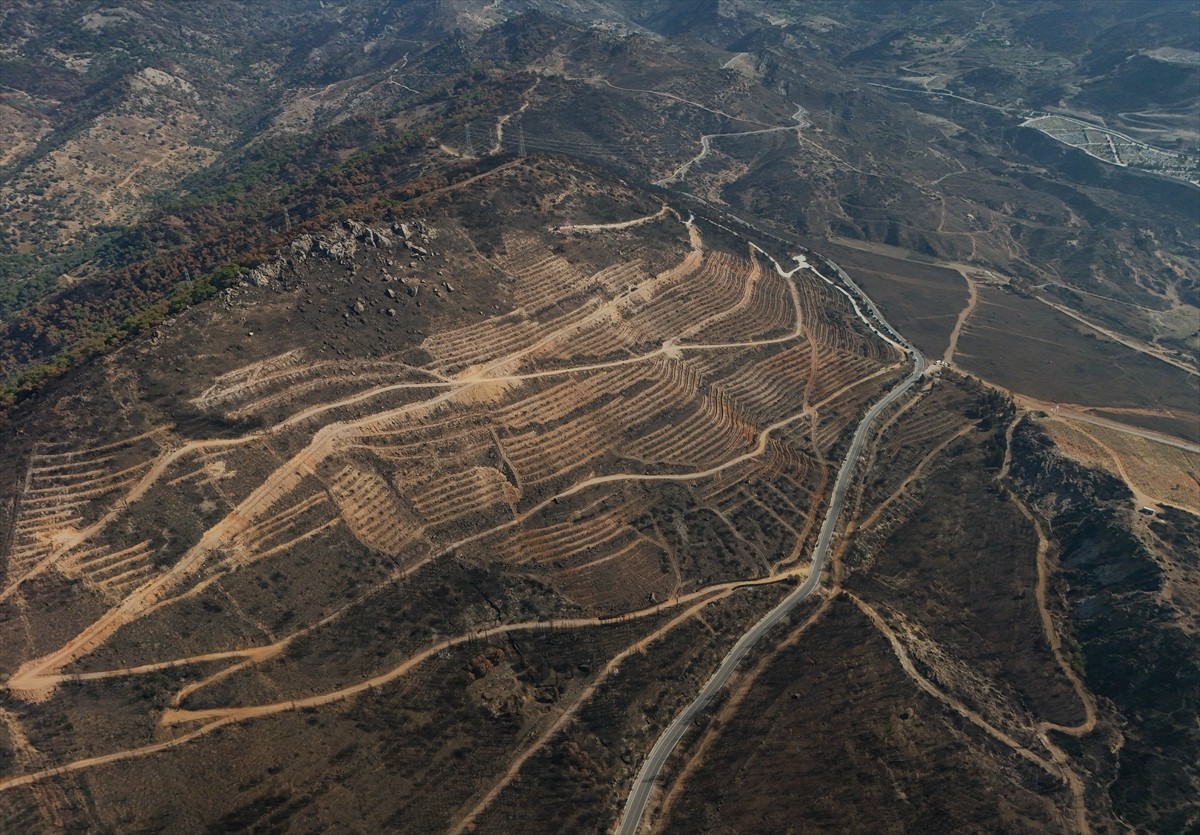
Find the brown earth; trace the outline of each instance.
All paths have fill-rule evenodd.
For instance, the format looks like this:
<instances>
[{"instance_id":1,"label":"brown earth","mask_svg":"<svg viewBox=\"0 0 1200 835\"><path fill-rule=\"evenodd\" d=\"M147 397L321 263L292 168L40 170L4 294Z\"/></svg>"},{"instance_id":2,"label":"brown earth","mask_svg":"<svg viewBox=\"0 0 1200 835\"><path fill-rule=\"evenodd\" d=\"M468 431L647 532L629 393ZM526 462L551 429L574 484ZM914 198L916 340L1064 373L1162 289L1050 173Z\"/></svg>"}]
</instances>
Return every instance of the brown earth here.
<instances>
[{"instance_id":1,"label":"brown earth","mask_svg":"<svg viewBox=\"0 0 1200 835\"><path fill-rule=\"evenodd\" d=\"M958 315L968 303L966 284L961 274L898 248L876 247L876 251L868 250L863 243L854 246L831 242L821 244L820 249L850 273L854 280L880 308L896 328L931 358L940 358L948 346Z\"/></svg>"},{"instance_id":2,"label":"brown earth","mask_svg":"<svg viewBox=\"0 0 1200 835\"><path fill-rule=\"evenodd\" d=\"M856 500L851 534L836 555L827 600L792 616L792 631L760 650L755 663L731 689L732 696L677 765L666 787L663 829L790 831L798 825L816 831L856 828L906 832L919 825L940 830L1003 831L1110 831L1116 826L1103 790L1113 763L1099 754L1118 733L1110 715L1101 714L1073 666L1079 661L1058 634L1063 613L1053 591L1054 553L1029 509L1005 487L1008 423L998 419L995 397L968 380L949 375L940 377L884 423L870 459L872 475Z\"/></svg>"},{"instance_id":3,"label":"brown earth","mask_svg":"<svg viewBox=\"0 0 1200 835\"><path fill-rule=\"evenodd\" d=\"M663 831L768 832L867 830L880 832L939 831L1009 832L1061 831L1065 824L1063 791L1053 791L1045 775L1028 765L1012 762L1004 748L945 709L943 704L917 687L901 668L887 643L845 595L834 601L818 628L772 657L733 717L722 722L717 743L706 755L706 761L682 789Z\"/></svg>"},{"instance_id":4,"label":"brown earth","mask_svg":"<svg viewBox=\"0 0 1200 835\"><path fill-rule=\"evenodd\" d=\"M26 804L48 788L99 799L70 819L98 826L158 825L166 811L133 786L164 758L164 795L187 772L207 776L223 748L242 738L275 762L300 754L295 780L310 785L322 761L366 782L379 753L358 759L344 713L422 682L438 699L463 648L515 646L560 631L628 635L590 660L572 657L556 675L587 662L592 673L552 698L521 666L546 664L543 652L484 664L462 691L463 707L439 720L420 782L395 784L405 804L386 819L367 814L362 825L439 829L455 815L483 822L559 744L573 744L576 722L598 733L590 709L607 701L651 712L622 734L636 760L747 620L807 570L803 563L832 469L861 413L903 371L894 349L871 334L843 297L803 268L788 272L736 237L648 201L625 185L562 163L532 160L505 165L417 202L390 224L347 222L318 236L302 236L246 282L169 322L47 397L38 431L8 443L6 572L3 585L6 709L39 757L8 765L0 792L15 820L48 820ZM346 814L340 800L321 800L308 811L278 805L276 780L228 788L237 770L170 820L170 829ZM613 815L631 762L603 760L588 778L608 793L588 815ZM683 665L668 688L651 692L641 654L663 646ZM279 745L329 721L336 727L286 751ZM511 735L491 735L474 710L511 724ZM509 217L503 230L489 223L495 211Z\"/></svg>"},{"instance_id":5,"label":"brown earth","mask_svg":"<svg viewBox=\"0 0 1200 835\"><path fill-rule=\"evenodd\" d=\"M1170 433L1193 442L1200 440L1200 423L1196 418L1199 379L1175 367L1107 339L1038 302L1001 289L981 287L979 304L960 337L955 362L965 369L1014 392L1049 401L1097 407L1129 407L1151 411L1150 416L1132 412L1121 413L1124 422Z\"/></svg>"}]
</instances>

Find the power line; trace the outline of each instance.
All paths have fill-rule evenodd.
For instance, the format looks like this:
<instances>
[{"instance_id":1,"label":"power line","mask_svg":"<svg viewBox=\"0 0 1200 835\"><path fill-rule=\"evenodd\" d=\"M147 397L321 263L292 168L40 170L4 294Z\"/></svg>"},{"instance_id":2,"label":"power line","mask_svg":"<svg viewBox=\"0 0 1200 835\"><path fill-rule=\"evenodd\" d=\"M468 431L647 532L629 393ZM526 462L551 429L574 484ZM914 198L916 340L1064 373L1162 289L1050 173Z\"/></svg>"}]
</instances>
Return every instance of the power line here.
<instances>
[{"instance_id":1,"label":"power line","mask_svg":"<svg viewBox=\"0 0 1200 835\"><path fill-rule=\"evenodd\" d=\"M609 146L598 144L577 143L558 140L536 140L525 139L525 147L561 153L614 158L622 158L630 154L630 146ZM509 148L516 147L519 151L520 145L518 140L505 138L502 143Z\"/></svg>"},{"instance_id":2,"label":"power line","mask_svg":"<svg viewBox=\"0 0 1200 835\"><path fill-rule=\"evenodd\" d=\"M575 147L598 148L618 152L627 152L632 143L614 142L602 142L583 139L579 140L549 138L540 136L535 139L526 139L527 145L548 145L568 147ZM519 139L511 137L506 134L502 141L509 144L518 143Z\"/></svg>"}]
</instances>

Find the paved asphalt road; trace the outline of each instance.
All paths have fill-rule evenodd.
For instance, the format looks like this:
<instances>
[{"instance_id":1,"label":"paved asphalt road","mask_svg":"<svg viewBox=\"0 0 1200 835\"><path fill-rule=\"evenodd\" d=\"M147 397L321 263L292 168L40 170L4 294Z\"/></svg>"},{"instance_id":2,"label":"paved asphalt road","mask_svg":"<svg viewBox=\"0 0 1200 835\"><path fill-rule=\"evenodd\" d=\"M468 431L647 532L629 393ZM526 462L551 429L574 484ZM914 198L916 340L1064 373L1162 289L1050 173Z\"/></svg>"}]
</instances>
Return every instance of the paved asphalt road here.
<instances>
[{"instance_id":1,"label":"paved asphalt road","mask_svg":"<svg viewBox=\"0 0 1200 835\"><path fill-rule=\"evenodd\" d=\"M739 639L692 703L680 713L659 738L642 765L626 803L618 830L619 835L635 835L643 818L654 785L665 762L690 725L709 704L756 642L781 621L816 588L820 581L829 546L836 528L844 500L864 445L878 416L905 394L924 375L928 361L916 348L904 342L914 360L912 373L872 407L860 422L836 481L830 503L813 556L810 572L806 580ZM898 336L865 295L858 290L868 307L888 330ZM842 272L840 277L855 287Z\"/></svg>"}]
</instances>

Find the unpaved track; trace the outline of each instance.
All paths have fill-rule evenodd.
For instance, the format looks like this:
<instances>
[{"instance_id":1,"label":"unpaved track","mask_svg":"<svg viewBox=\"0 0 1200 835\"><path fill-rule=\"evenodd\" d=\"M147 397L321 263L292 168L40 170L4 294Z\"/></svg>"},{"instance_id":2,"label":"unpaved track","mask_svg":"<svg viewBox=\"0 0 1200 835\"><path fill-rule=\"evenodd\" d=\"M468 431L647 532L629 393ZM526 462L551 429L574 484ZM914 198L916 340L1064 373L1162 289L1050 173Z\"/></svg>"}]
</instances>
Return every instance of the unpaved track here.
<instances>
[{"instance_id":1,"label":"unpaved track","mask_svg":"<svg viewBox=\"0 0 1200 835\"><path fill-rule=\"evenodd\" d=\"M974 422L963 427L938 444L923 457L914 469L888 497L878 505L864 521L854 526L856 530L866 530L875 524L886 510L907 491L914 482L923 477L926 467L946 449L954 441L964 436L975 428Z\"/></svg>"},{"instance_id":2,"label":"unpaved track","mask_svg":"<svg viewBox=\"0 0 1200 835\"><path fill-rule=\"evenodd\" d=\"M1015 401L1024 408L1043 411L1051 417L1092 424L1177 448L1194 453L1200 453L1200 445L1179 438L1092 414L1085 409L1106 409L1102 406L1092 406L1080 407L1069 404L1057 404L1009 391ZM992 384L988 384L998 389L1008 391Z\"/></svg>"},{"instance_id":3,"label":"unpaved track","mask_svg":"<svg viewBox=\"0 0 1200 835\"><path fill-rule=\"evenodd\" d=\"M665 218L670 211L668 205L664 203L658 212L624 221L598 224L562 225L552 228L551 232L568 233L606 231L626 229Z\"/></svg>"},{"instance_id":4,"label":"unpaved track","mask_svg":"<svg viewBox=\"0 0 1200 835\"><path fill-rule=\"evenodd\" d=\"M1052 301L1040 295L1034 294L1034 298L1055 310L1071 318L1107 338L1133 350L1178 368L1193 376L1200 376L1200 372L1194 364L1182 361L1149 344L1114 331L1098 324L1070 308Z\"/></svg>"},{"instance_id":5,"label":"unpaved track","mask_svg":"<svg viewBox=\"0 0 1200 835\"><path fill-rule=\"evenodd\" d=\"M514 116L522 113L528 108L530 103L527 98L537 87L542 79L539 76L534 82L532 86L522 94L522 103L516 111L502 115L497 121L494 132L495 134L495 141L487 153L493 155L500 153L503 141L505 124Z\"/></svg>"},{"instance_id":6,"label":"unpaved track","mask_svg":"<svg viewBox=\"0 0 1200 835\"><path fill-rule=\"evenodd\" d=\"M45 698L59 682L141 674L186 664L241 658L239 663L204 680L208 683L246 666L273 657L296 636L229 654L209 654L116 670L82 674L59 674L62 667L96 648L119 628L160 604L169 590L200 568L211 553L276 504L333 449L379 422L393 419L398 412L426 409L476 384L593 370L614 364L603 363L575 368L506 377L400 384L411 388L446 389L434 398L352 422L329 424L316 432L310 445L276 470L229 515L207 532L173 570L140 588L57 651L25 663L8 682L11 692L30 699ZM302 700L203 711L169 710L162 717L164 725L201 721L204 725L179 737L139 748L86 758L65 765L0 781L0 789L29 784L50 776L168 750L233 723L345 699L401 676L430 656L464 641L515 631L603 625L655 614L720 590L773 583L806 574L806 567L797 566L786 572L747 581L729 582L675 598L669 603L626 614L625 618L602 621L595 619L502 625L442 642L375 678ZM82 541L120 512L129 501L145 492L176 459L208 446L245 443L266 433L238 439L196 442L161 455L131 493L119 500L100 523L67 535ZM804 336L801 307L795 287L789 283L796 312L796 331L784 337L725 344L674 346L671 350L713 350L774 344ZM599 478L573 486L565 495L617 478L685 480L701 476L689 473L649 477L631 473ZM770 433L812 410L809 406L802 412L761 431L755 449L737 461L763 454ZM342 401L305 410L280 425L291 425L338 406ZM703 247L698 231L690 218L686 223L695 254ZM802 263L787 273L772 259L778 274L788 278L806 266ZM854 304L856 313L872 328L869 318ZM732 464L726 463L703 472L709 475ZM663 354L664 348L639 359L643 360ZM463 542L496 533L491 529ZM818 577L808 576L807 585L814 587ZM841 503L842 493L835 490L835 502ZM830 397L864 382L859 380ZM356 401L365 397L361 393L346 399ZM503 359L488 369L503 367ZM409 570L428 562L431 556Z\"/></svg>"},{"instance_id":7,"label":"unpaved track","mask_svg":"<svg viewBox=\"0 0 1200 835\"><path fill-rule=\"evenodd\" d=\"M707 134L701 136L701 149L699 153L681 165L667 177L654 181L654 185L663 186L679 180L693 166L707 157L711 150L711 140L722 138L753 136L785 131L800 131L800 125L785 125L747 131Z\"/></svg>"},{"instance_id":8,"label":"unpaved track","mask_svg":"<svg viewBox=\"0 0 1200 835\"><path fill-rule=\"evenodd\" d=\"M650 751L636 776L617 829L618 835L637 835L660 773L667 759L687 731L729 679L743 659L760 639L788 616L794 608L810 596L819 583L829 547L838 524L841 510L864 445L875 422L884 411L908 392L915 383L923 377L927 366L925 358L915 347L907 346L914 361L914 370L868 411L859 424L835 482L829 505L813 555L807 579L739 639L694 700L669 724ZM896 333L867 300L882 326L892 333ZM776 270L783 271L776 262Z\"/></svg>"},{"instance_id":9,"label":"unpaved track","mask_svg":"<svg viewBox=\"0 0 1200 835\"><path fill-rule=\"evenodd\" d=\"M1025 503L1009 485L1005 484L1009 498L1034 529L1037 537L1036 564L1038 576L1035 594L1044 633L1059 667L1072 686L1083 707L1085 720L1076 726L1066 726L1050 723L1042 723L1042 730L1054 730L1076 736L1088 733L1096 726L1096 707L1095 700L1063 653L1061 639L1048 606L1048 588L1050 571L1048 561L1050 543L1040 522ZM1011 456L1011 440L1015 426L1025 417L1019 412L1012 420L1006 432L1007 441L1004 462L997 481L1004 483L1010 470Z\"/></svg>"},{"instance_id":10,"label":"unpaved track","mask_svg":"<svg viewBox=\"0 0 1200 835\"><path fill-rule=\"evenodd\" d=\"M690 619L712 603L727 597L733 590L728 590L716 594L687 609L648 635L632 644L612 658L549 727L515 759L506 772L476 805L466 814L452 831L452 835L459 835L471 828L478 817L515 778L529 758L543 748L549 740L573 718L579 709L627 657L640 652L685 621Z\"/></svg>"},{"instance_id":11,"label":"unpaved track","mask_svg":"<svg viewBox=\"0 0 1200 835\"><path fill-rule=\"evenodd\" d=\"M613 89L655 95L681 102L729 119L764 126L760 129L736 132L724 132L701 135L701 151L680 166L667 177L654 181L654 185L666 185L679 180L692 166L706 158L712 149L711 143L713 139L767 134L782 131L796 131L798 139L801 135L800 131L811 124L804 115L804 108L799 106L792 117L796 123L791 125L771 125L755 120L732 116L727 113L672 94L657 91L620 87L604 79L603 83Z\"/></svg>"},{"instance_id":12,"label":"unpaved track","mask_svg":"<svg viewBox=\"0 0 1200 835\"><path fill-rule=\"evenodd\" d=\"M1108 444L1099 439L1096 435L1081 427L1071 425L1069 421L1057 418L1047 418L1043 421L1058 423L1072 431L1077 432L1095 444L1111 462L1117 474L1125 484L1133 495L1134 502L1139 507L1143 507L1158 504L1173 504L1167 500L1145 493L1126 471L1122 457Z\"/></svg>"},{"instance_id":13,"label":"unpaved track","mask_svg":"<svg viewBox=\"0 0 1200 835\"><path fill-rule=\"evenodd\" d=\"M1018 755L1033 762L1048 773L1063 779L1072 795L1077 830L1084 835L1090 835L1085 789L1078 775L1070 766L1070 758L1048 735L1052 731L1078 737L1091 733L1097 725L1097 712L1094 698L1063 654L1061 640L1048 605L1049 564L1048 557L1050 543L1039 521L1019 497L1010 489L1006 489L1009 498L1033 527L1037 537L1036 562L1038 577L1035 593L1042 627L1057 664L1074 689L1082 707L1084 719L1076 725L1064 725L1047 721L1038 722L1033 730L1050 755L1050 759L1039 756L932 683L916 670L900 639L874 608L852 593L847 594L890 643L905 672L924 690L1010 748ZM1010 471L1012 439L1015 427L1025 415L1018 413L1006 429L1005 457L996 481L1004 484Z\"/></svg>"},{"instance_id":14,"label":"unpaved track","mask_svg":"<svg viewBox=\"0 0 1200 835\"><path fill-rule=\"evenodd\" d=\"M192 710L170 709L164 711L160 723L164 726L191 722L244 721L345 700L398 679L425 661L441 652L462 644L508 634L557 629L571 629L612 625L659 614L663 608L660 604L651 607L614 618L604 619L597 617L532 621L494 626L440 641L411 656L400 664L376 676L339 689L303 698L259 705Z\"/></svg>"},{"instance_id":15,"label":"unpaved track","mask_svg":"<svg viewBox=\"0 0 1200 835\"><path fill-rule=\"evenodd\" d=\"M224 727L251 720L340 701L403 676L421 663L449 648L485 638L516 632L610 626L657 615L676 606L699 603L698 609L740 588L775 584L801 573L794 571L784 574L745 581L731 581L703 588L662 603L613 618L582 618L529 622L501 625L456 636L429 647L379 676L342 689L308 698L247 707L235 707L201 711L167 710L160 720L161 727L198 721L204 724L178 737L149 745L81 759L62 765L0 779L0 791L26 786L67 773L84 770L116 762L153 755L189 743ZM298 637L298 633L278 643L240 652L248 661L217 674L222 677L249 662L259 653L277 655L279 645ZM211 654L169 662L169 667L213 659ZM635 649L647 645L655 636L651 635L635 644ZM690 618L696 614L690 610L684 614ZM104 677L96 673L93 678Z\"/></svg>"},{"instance_id":16,"label":"unpaved track","mask_svg":"<svg viewBox=\"0 0 1200 835\"><path fill-rule=\"evenodd\" d=\"M603 84L613 89L629 92L653 95L673 100L732 120L761 125L766 124L755 120L734 116L725 112L673 94L659 91L643 89L622 87L611 83L606 79L601 79Z\"/></svg>"},{"instance_id":17,"label":"unpaved track","mask_svg":"<svg viewBox=\"0 0 1200 835\"><path fill-rule=\"evenodd\" d=\"M77 760L63 765L6 778L0 780L0 791L36 784L47 779L116 762L142 757L168 750L183 745L210 733L229 723L228 721L218 721L203 726L182 736L150 745Z\"/></svg>"},{"instance_id":18,"label":"unpaved track","mask_svg":"<svg viewBox=\"0 0 1200 835\"><path fill-rule=\"evenodd\" d=\"M852 593L845 592L890 644L903 670L923 691L944 704L1017 754L1053 776L1063 779L1072 795L1077 829L1083 835L1090 835L1091 831L1087 815L1084 787L1077 774L1068 766L1066 754L1051 744L1044 732L1039 732L1038 737L1052 754L1049 760L1037 754L1008 734L990 723L977 712L943 691L916 669L902 642L887 622L874 608Z\"/></svg>"},{"instance_id":19,"label":"unpaved track","mask_svg":"<svg viewBox=\"0 0 1200 835\"><path fill-rule=\"evenodd\" d=\"M952 362L963 327L976 308L978 297L976 282L960 270L960 274L966 282L968 290L968 302L959 315L950 336L948 345L942 358L946 364Z\"/></svg>"}]
</instances>

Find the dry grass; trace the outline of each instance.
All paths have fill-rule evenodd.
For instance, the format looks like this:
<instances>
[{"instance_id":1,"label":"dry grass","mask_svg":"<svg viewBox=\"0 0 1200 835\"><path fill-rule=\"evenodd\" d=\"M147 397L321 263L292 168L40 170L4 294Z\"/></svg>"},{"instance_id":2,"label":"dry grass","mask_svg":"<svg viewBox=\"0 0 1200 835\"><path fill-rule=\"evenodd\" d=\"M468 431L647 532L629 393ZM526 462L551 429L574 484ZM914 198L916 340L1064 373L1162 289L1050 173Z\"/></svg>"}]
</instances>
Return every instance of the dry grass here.
<instances>
[{"instance_id":1,"label":"dry grass","mask_svg":"<svg viewBox=\"0 0 1200 835\"><path fill-rule=\"evenodd\" d=\"M1065 453L1087 465L1099 467L1119 477L1127 483L1140 504L1168 503L1200 514L1200 454L1109 428L1090 424L1085 427L1067 420L1048 418L1039 422Z\"/></svg>"}]
</instances>

